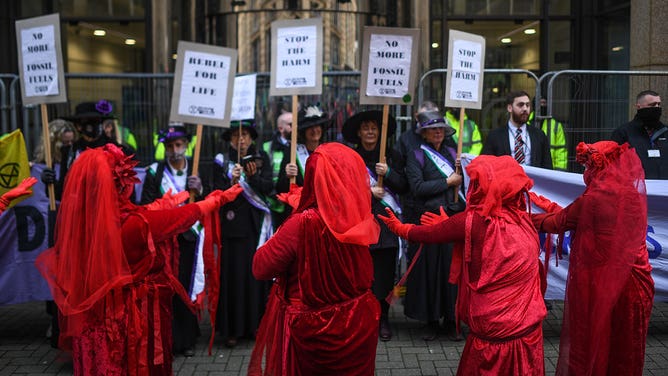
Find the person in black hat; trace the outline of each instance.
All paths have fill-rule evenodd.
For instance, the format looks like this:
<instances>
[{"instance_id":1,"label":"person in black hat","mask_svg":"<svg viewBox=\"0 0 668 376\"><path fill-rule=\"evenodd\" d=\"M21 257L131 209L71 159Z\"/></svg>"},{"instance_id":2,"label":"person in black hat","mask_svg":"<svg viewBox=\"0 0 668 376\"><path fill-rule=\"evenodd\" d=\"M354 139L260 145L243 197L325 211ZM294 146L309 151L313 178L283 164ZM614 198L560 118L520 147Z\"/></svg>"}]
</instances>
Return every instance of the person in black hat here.
<instances>
[{"instance_id":1,"label":"person in black hat","mask_svg":"<svg viewBox=\"0 0 668 376\"><path fill-rule=\"evenodd\" d=\"M165 129L160 132L160 141L165 144L165 161L155 162L147 167L140 201L141 205L149 204L160 198L170 190L174 194L186 190L195 191L197 200L202 199L204 194L201 178L192 174L192 165L184 155L192 138L182 123L173 122ZM177 236L179 255L178 268L178 279L193 301L204 286L197 282L204 281L203 268L193 267L198 260L197 255L202 252L198 248L198 244L203 244L203 235L201 226L197 223L188 230ZM173 302L173 352L188 357L193 356L197 337L200 333L198 321L196 315L191 312L181 299L175 298ZM198 279L197 270L201 274Z\"/></svg>"},{"instance_id":2,"label":"person in black hat","mask_svg":"<svg viewBox=\"0 0 668 376\"><path fill-rule=\"evenodd\" d=\"M348 142L356 145L355 150L363 159L368 171L371 183L372 211L374 215L385 214L385 207L390 207L398 216L402 212L398 199L394 194L401 194L409 190L402 168L396 166L401 156L391 148L387 148L386 162L379 162L380 152L380 142L382 119L382 111L372 110L358 113L346 121L342 128L343 138ZM389 306L386 298L393 288L395 273L397 253L399 249L399 238L390 231L384 223L379 221L381 232L377 243L370 246L374 269L374 278L372 286L372 290L381 307L381 313L379 335L380 341L387 341L391 339L392 333L388 318ZM388 137L395 133L396 127L396 122L393 116L388 116ZM377 186L379 176L383 177L383 187Z\"/></svg>"},{"instance_id":3,"label":"person in black hat","mask_svg":"<svg viewBox=\"0 0 668 376\"><path fill-rule=\"evenodd\" d=\"M303 181L304 167L309 156L319 145L323 143L323 135L325 130L331 121L326 113L316 106L311 106L300 110L298 114L298 139L296 163L290 163L290 155L288 154L284 157L276 188L276 193L281 193L288 192L290 187L290 179L295 176L297 185L302 187Z\"/></svg>"},{"instance_id":4,"label":"person in black hat","mask_svg":"<svg viewBox=\"0 0 668 376\"><path fill-rule=\"evenodd\" d=\"M255 140L258 135L253 119L233 122L223 134L223 139L229 142L228 154L220 153L216 155L212 171L214 189L231 186L239 182L245 191L233 201L223 206L220 211L222 249L221 256L220 292L216 323L217 329L223 338L227 347L235 347L239 338L253 338L264 311L270 282L256 280L251 272L252 260L256 249L266 241L273 233L270 209L265 198L273 191L272 171L269 156L260 148L256 147Z\"/></svg>"},{"instance_id":5,"label":"person in black hat","mask_svg":"<svg viewBox=\"0 0 668 376\"><path fill-rule=\"evenodd\" d=\"M456 131L446 124L442 114L437 111L427 111L418 114L416 133L420 135L423 141L420 147L407 154L406 176L414 198L414 209L418 215L428 212L439 214L442 206L450 216L464 209L462 196L455 204L455 188L462 184L462 174L456 172L456 145L451 137ZM444 326L451 336L455 337L455 306L457 287L448 282L452 253L452 244L446 243L424 245L420 256L415 261L412 271L407 278L404 305L405 316L427 323L427 332L423 339L432 340L437 338L440 318L444 318ZM420 245L411 243L408 249L408 258L413 260ZM419 224L419 220L413 219L413 223Z\"/></svg>"},{"instance_id":6,"label":"person in black hat","mask_svg":"<svg viewBox=\"0 0 668 376\"><path fill-rule=\"evenodd\" d=\"M109 101L103 99L97 102L83 102L77 105L75 109L75 115L68 117L63 117L63 119L70 121L74 124L80 135L79 139L71 145L66 145L61 148L61 153L62 159L60 165L59 179L56 180L55 170L51 169L45 168L40 177L45 184L54 184L55 188L56 200L60 199L64 180L71 165L81 152L89 148L101 147L109 142L121 147L126 155L132 154L132 151L116 143L114 139L106 137L103 130L103 123L109 119L115 119L112 115L113 107Z\"/></svg>"}]
</instances>

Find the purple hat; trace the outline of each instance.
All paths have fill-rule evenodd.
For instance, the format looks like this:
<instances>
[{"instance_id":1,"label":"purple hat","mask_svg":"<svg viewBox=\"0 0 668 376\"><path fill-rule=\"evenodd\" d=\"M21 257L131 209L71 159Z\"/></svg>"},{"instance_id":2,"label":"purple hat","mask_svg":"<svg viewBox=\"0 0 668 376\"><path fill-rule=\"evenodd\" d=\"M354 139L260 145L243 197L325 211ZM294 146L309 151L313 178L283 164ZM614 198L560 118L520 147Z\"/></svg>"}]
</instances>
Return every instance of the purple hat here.
<instances>
[{"instance_id":1,"label":"purple hat","mask_svg":"<svg viewBox=\"0 0 668 376\"><path fill-rule=\"evenodd\" d=\"M159 134L159 142L165 143L179 138L183 138L190 142L192 137L188 132L186 128L183 123L177 122L170 122L168 128L161 130Z\"/></svg>"}]
</instances>

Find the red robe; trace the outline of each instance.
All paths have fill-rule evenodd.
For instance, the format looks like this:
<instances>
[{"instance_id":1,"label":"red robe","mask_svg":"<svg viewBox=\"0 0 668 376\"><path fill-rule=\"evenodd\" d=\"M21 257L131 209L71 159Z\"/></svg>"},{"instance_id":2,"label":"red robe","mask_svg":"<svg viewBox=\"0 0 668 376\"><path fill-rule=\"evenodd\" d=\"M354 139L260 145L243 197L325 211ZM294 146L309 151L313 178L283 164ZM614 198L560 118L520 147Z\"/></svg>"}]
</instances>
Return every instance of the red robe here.
<instances>
[{"instance_id":1,"label":"red robe","mask_svg":"<svg viewBox=\"0 0 668 376\"><path fill-rule=\"evenodd\" d=\"M570 230L576 230L572 235L559 357L557 368L557 375L643 375L646 338L654 294L654 286L645 242L646 230L646 214L639 202L631 199L632 193L637 201L641 197L633 188L627 193L588 188L586 192L567 207L557 213L533 215L533 221L540 230L550 233L560 233Z\"/></svg>"},{"instance_id":2,"label":"red robe","mask_svg":"<svg viewBox=\"0 0 668 376\"><path fill-rule=\"evenodd\" d=\"M91 319L84 323L81 335L72 338L74 375L172 375L172 301L175 291L184 293L167 262L171 257L170 251L175 236L189 228L202 215L197 205L192 204L169 210L148 211L138 208L122 215L122 226L123 248L135 282L119 291L112 291L93 308L98 313L89 315Z\"/></svg>"},{"instance_id":3,"label":"red robe","mask_svg":"<svg viewBox=\"0 0 668 376\"><path fill-rule=\"evenodd\" d=\"M451 283L456 283L459 289L456 310L458 318L467 324L470 330L460 361L457 375L544 375L542 320L547 316L540 287L538 238L527 214L519 211L511 212L501 208L501 217L493 217L486 220L480 215L471 210L456 214L447 220L432 226L415 226L408 232L408 241L424 243L456 242L451 272Z\"/></svg>"},{"instance_id":4,"label":"red robe","mask_svg":"<svg viewBox=\"0 0 668 376\"><path fill-rule=\"evenodd\" d=\"M373 277L372 260L367 246L340 243L326 227L317 209L308 209L301 213L294 214L281 226L276 234L256 252L253 262L253 274L258 280L277 278L268 302L267 310L260 326L248 371L248 375L374 375L375 359L380 311L377 301L370 291ZM262 370L263 357L267 362Z\"/></svg>"}]
</instances>

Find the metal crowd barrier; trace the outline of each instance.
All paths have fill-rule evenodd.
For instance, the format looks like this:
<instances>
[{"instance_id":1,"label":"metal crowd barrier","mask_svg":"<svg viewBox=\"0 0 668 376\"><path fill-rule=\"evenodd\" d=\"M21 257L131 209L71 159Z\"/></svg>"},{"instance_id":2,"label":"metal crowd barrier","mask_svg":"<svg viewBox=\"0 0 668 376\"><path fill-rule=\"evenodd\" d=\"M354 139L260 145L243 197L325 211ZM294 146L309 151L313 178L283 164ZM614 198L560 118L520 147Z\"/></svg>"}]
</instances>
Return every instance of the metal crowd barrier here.
<instances>
[{"instance_id":1,"label":"metal crowd barrier","mask_svg":"<svg viewBox=\"0 0 668 376\"><path fill-rule=\"evenodd\" d=\"M565 125L570 159L569 170L577 172L579 168L572 159L575 144L580 141L592 142L608 138L613 129L629 120L634 114L635 95L642 90L652 89L668 97L668 71L617 71L569 70L548 72L538 77L531 71L519 69L485 69L483 100L483 109L467 111L467 115L479 125L484 141L489 130L507 122L507 113L504 101L506 93L512 90L524 90L535 96L536 119L555 118ZM104 99L112 101L120 124L134 133L138 144L138 155L143 165L153 161L154 134L167 125L173 84L173 74L126 73L122 74L93 74L67 73L66 77L69 103L47 105L50 120L73 114L75 106L80 102ZM342 140L340 132L344 121L359 110L360 71L337 71L323 73L323 94L319 96L299 96L301 105L319 104L332 118L332 124L325 132L327 141ZM39 106L22 106L21 101L19 76L12 74L0 74L0 135L20 127L23 131L30 157L41 140L41 118ZM269 97L269 72L259 72L257 80L256 117L260 142L266 141L275 130L277 116L284 110L290 110L291 97ZM446 69L434 69L423 74L419 81L415 106L425 100L430 100L443 107ZM205 127L202 148L202 157L205 161L226 148L222 139L222 128ZM391 106L391 113L398 121L399 126L395 138L411 126L414 106ZM542 111L538 105L541 95L547 98L547 108ZM380 108L379 106L367 106L363 109Z\"/></svg>"}]
</instances>

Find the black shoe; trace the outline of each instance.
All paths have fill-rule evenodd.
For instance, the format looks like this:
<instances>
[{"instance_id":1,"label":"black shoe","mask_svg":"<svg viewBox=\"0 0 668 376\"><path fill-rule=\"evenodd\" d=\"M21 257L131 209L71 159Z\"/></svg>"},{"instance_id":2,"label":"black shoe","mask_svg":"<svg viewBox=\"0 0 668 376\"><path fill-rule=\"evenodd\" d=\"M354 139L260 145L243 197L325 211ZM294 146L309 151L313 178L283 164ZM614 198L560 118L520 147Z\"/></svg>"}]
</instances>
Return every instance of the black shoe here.
<instances>
[{"instance_id":1,"label":"black shoe","mask_svg":"<svg viewBox=\"0 0 668 376\"><path fill-rule=\"evenodd\" d=\"M433 322L429 322L426 327L426 334L421 337L425 341L432 341L438 338L439 325L437 320Z\"/></svg>"},{"instance_id":2,"label":"black shoe","mask_svg":"<svg viewBox=\"0 0 668 376\"><path fill-rule=\"evenodd\" d=\"M225 342L225 346L229 348L233 348L237 345L237 341L236 337L229 337Z\"/></svg>"},{"instance_id":3,"label":"black shoe","mask_svg":"<svg viewBox=\"0 0 668 376\"><path fill-rule=\"evenodd\" d=\"M391 340L392 336L392 332L387 318L381 318L380 322L379 335L379 339L382 341L387 341Z\"/></svg>"},{"instance_id":4,"label":"black shoe","mask_svg":"<svg viewBox=\"0 0 668 376\"><path fill-rule=\"evenodd\" d=\"M192 357L196 354L195 353L193 348L187 348L183 351L183 355L186 357Z\"/></svg>"}]
</instances>

